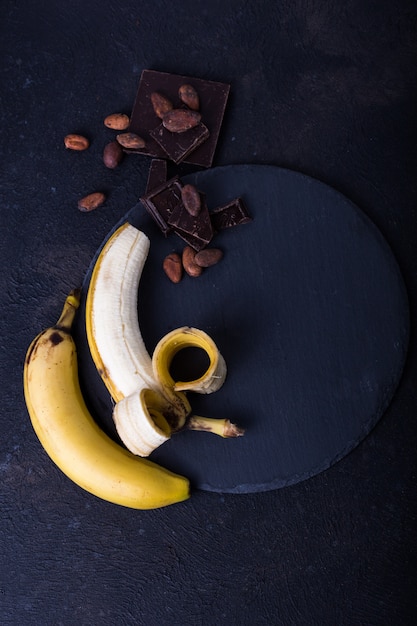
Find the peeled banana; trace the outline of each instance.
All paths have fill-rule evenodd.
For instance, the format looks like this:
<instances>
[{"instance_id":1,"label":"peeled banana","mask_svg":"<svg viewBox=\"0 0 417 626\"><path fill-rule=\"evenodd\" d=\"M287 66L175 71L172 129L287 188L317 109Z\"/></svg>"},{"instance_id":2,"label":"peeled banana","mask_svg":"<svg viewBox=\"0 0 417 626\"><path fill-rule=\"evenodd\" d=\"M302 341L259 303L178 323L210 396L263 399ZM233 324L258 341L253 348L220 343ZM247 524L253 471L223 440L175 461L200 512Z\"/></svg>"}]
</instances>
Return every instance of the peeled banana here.
<instances>
[{"instance_id":1,"label":"peeled banana","mask_svg":"<svg viewBox=\"0 0 417 626\"><path fill-rule=\"evenodd\" d=\"M170 437L172 433L183 428L191 414L191 407L185 392L211 393L219 389L225 380L227 372L225 361L211 338L201 330L185 327L174 330L161 339L151 357L146 348L140 329L138 314L138 287L150 245L149 240L143 232L126 222L117 229L105 243L94 264L86 299L86 332L91 354L96 367L115 403L113 417L117 431L126 447L136 455L146 456ZM209 358L209 366L204 375L193 381L175 382L170 375L169 369L174 356L179 350L192 346L205 350ZM198 421L202 419L195 415L190 427L199 430L209 430Z\"/></svg>"},{"instance_id":2,"label":"peeled banana","mask_svg":"<svg viewBox=\"0 0 417 626\"><path fill-rule=\"evenodd\" d=\"M163 395L161 387L154 375L151 358L145 346L139 326L138 313L138 287L149 249L149 240L145 234L126 222L117 229L104 245L94 265L86 298L86 332L91 355L101 377L116 404L133 394L139 396L132 401L136 404L136 428L131 428L131 416L128 411L130 404L124 401L113 416L119 436L127 447L136 454L147 456L159 440L159 428L152 433L151 411L145 402L150 396L165 416L168 427L164 429L167 437L184 425L191 408L186 396L171 390ZM144 440L144 431L149 433L148 441Z\"/></svg>"},{"instance_id":3,"label":"peeled banana","mask_svg":"<svg viewBox=\"0 0 417 626\"><path fill-rule=\"evenodd\" d=\"M24 395L33 427L45 451L55 463L68 477L82 488L98 497L113 503L137 509L152 509L180 502L189 497L189 482L187 478L175 474L146 459L139 458L112 441L99 427L90 414L83 399L79 385L76 349L71 333L71 329L76 311L79 305L79 291L73 291L67 296L60 318L55 325L39 334L32 342L27 352L24 367ZM160 407L150 391L150 397L144 401L155 409L154 418L158 417ZM158 428L163 436L165 425L162 420Z\"/></svg>"},{"instance_id":4,"label":"peeled banana","mask_svg":"<svg viewBox=\"0 0 417 626\"><path fill-rule=\"evenodd\" d=\"M94 265L87 295L86 306L86 329L90 352L103 381L115 402L131 394L144 384L150 388L158 389L153 373L151 358L145 346L139 327L137 303L139 281L148 254L150 243L146 235L128 223L124 223L107 240Z\"/></svg>"}]
</instances>

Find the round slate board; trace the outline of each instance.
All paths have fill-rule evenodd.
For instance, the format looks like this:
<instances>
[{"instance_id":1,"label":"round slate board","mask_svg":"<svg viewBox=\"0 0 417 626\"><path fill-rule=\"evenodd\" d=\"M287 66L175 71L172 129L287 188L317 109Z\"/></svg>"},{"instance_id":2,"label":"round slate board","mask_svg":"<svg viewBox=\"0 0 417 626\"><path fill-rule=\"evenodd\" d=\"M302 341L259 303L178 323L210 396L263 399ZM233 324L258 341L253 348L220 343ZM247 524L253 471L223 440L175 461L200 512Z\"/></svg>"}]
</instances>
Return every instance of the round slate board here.
<instances>
[{"instance_id":1,"label":"round slate board","mask_svg":"<svg viewBox=\"0 0 417 626\"><path fill-rule=\"evenodd\" d=\"M193 486L204 490L235 493L266 491L296 483L324 470L346 455L367 435L385 411L399 382L408 345L409 320L407 296L397 264L380 232L361 211L341 194L308 176L271 166L233 165L202 171L183 178L205 193L210 209L242 196L254 221L220 232L211 243L224 251L224 259L197 279L185 276L180 284L171 284L160 269L164 255L185 245L175 234L165 239L140 204L133 208L121 222L127 220L150 236L151 248L140 283L138 313L143 336L150 354L160 337L177 326L188 325L203 329L214 339L228 364L228 376L222 388L211 396L189 395L194 414L228 418L246 429L245 437L225 440L211 434L185 431L177 434L152 454L151 458L165 467L189 477ZM116 437L111 418L111 403L90 359L83 325L84 302L83 298L76 334L79 352L81 383L94 416L112 437ZM84 299L91 271L91 266L83 288Z\"/></svg>"}]
</instances>

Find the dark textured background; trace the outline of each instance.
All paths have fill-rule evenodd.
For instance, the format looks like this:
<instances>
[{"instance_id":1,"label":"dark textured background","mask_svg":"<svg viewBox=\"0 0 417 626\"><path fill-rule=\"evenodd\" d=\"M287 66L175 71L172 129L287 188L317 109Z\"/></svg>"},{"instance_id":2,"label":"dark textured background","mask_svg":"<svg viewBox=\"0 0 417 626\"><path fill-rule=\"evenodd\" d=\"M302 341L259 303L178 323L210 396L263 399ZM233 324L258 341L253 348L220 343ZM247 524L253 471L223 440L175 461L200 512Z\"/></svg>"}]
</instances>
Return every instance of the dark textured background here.
<instances>
[{"instance_id":1,"label":"dark textured background","mask_svg":"<svg viewBox=\"0 0 417 626\"><path fill-rule=\"evenodd\" d=\"M355 201L381 229L398 260L407 287L414 321L417 294L416 201L417 6L414 1L345 1L184 2L82 1L67 3L2 0L0 21L1 173L1 367L3 396L1 417L0 478L1 543L0 624L189 626L208 625L405 625L417 622L416 592L416 341L413 323L408 359L400 387L383 419L361 445L331 469L301 484L268 493L237 496L196 491L188 502L157 511L135 512L94 499L67 480L43 453L31 427L23 400L21 380L23 355L34 334L55 320L67 291L82 280L93 255L108 231L136 201L146 182L148 160L129 159L116 171L106 170L101 161L102 148L111 136L101 122L110 111L130 111L141 71L150 68L230 82L232 90L215 164L264 163L279 165L317 177ZM80 214L76 208L77 198L100 187L109 193L107 205L92 215ZM75 155L66 153L61 139L67 132L84 132L93 140L89 152Z\"/></svg>"}]
</instances>

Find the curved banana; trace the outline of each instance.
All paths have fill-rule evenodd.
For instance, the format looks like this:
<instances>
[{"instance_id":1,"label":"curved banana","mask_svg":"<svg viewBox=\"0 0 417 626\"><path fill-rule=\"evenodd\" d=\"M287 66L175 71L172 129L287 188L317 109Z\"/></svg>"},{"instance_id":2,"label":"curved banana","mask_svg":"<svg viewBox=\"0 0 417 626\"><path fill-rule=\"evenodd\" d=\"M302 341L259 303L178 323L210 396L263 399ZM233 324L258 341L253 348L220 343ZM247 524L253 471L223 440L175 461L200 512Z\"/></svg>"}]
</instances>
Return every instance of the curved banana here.
<instances>
[{"instance_id":1,"label":"curved banana","mask_svg":"<svg viewBox=\"0 0 417 626\"><path fill-rule=\"evenodd\" d=\"M161 386L154 377L151 358L144 343L139 326L138 313L138 287L149 249L149 240L145 234L126 222L119 227L105 243L94 265L86 298L86 329L88 342L93 361L115 403L145 388L153 390L156 394L161 393ZM174 431L182 427L191 410L188 400L184 394L176 393L172 390L167 394L170 407L170 427ZM137 420L147 424L149 416L144 406L144 412L138 414ZM123 442L130 448L129 441Z\"/></svg>"},{"instance_id":2,"label":"curved banana","mask_svg":"<svg viewBox=\"0 0 417 626\"><path fill-rule=\"evenodd\" d=\"M137 509L150 509L166 506L189 498L189 481L184 477L175 474L146 459L138 458L111 440L98 426L88 411L81 393L78 378L76 347L71 334L71 328L79 301L79 291L74 291L67 298L61 315L56 325L39 334L30 345L26 356L24 368L24 390L26 403L34 430L46 452L54 462L68 477L82 488L98 497L113 503Z\"/></svg>"},{"instance_id":3,"label":"curved banana","mask_svg":"<svg viewBox=\"0 0 417 626\"><path fill-rule=\"evenodd\" d=\"M137 301L139 284L145 262L148 255L150 243L146 235L128 223L124 223L111 236L104 245L94 265L86 298L86 331L91 354L98 370L112 398L116 402L136 391L144 383L150 388L159 390L153 374L151 358L145 346L139 327Z\"/></svg>"}]
</instances>

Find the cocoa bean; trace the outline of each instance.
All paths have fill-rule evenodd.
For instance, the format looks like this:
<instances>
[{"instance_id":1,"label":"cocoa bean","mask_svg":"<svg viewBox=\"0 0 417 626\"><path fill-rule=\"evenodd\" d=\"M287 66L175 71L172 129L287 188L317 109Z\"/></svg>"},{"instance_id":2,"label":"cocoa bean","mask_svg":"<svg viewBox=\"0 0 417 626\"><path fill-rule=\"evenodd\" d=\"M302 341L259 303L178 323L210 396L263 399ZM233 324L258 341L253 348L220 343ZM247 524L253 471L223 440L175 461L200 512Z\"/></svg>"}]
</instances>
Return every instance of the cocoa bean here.
<instances>
[{"instance_id":1,"label":"cocoa bean","mask_svg":"<svg viewBox=\"0 0 417 626\"><path fill-rule=\"evenodd\" d=\"M206 248L197 252L194 258L194 262L199 266L203 268L211 267L220 261L223 256L223 252L217 248Z\"/></svg>"},{"instance_id":2,"label":"cocoa bean","mask_svg":"<svg viewBox=\"0 0 417 626\"><path fill-rule=\"evenodd\" d=\"M193 86L188 84L180 85L179 92L179 96L182 102L183 102L191 109L197 111L199 110L199 97L197 92Z\"/></svg>"},{"instance_id":3,"label":"cocoa bean","mask_svg":"<svg viewBox=\"0 0 417 626\"><path fill-rule=\"evenodd\" d=\"M78 201L78 209L83 212L89 212L99 207L105 202L106 198L105 194L101 192L95 192L86 196Z\"/></svg>"},{"instance_id":4,"label":"cocoa bean","mask_svg":"<svg viewBox=\"0 0 417 626\"><path fill-rule=\"evenodd\" d=\"M185 184L181 189L181 198L184 206L187 211L190 215L194 217L198 216L201 210L201 200L200 193L194 185L190 184Z\"/></svg>"},{"instance_id":5,"label":"cocoa bean","mask_svg":"<svg viewBox=\"0 0 417 626\"><path fill-rule=\"evenodd\" d=\"M89 146L89 140L85 137L81 135L77 134L67 134L64 139L64 143L66 148L76 151L81 151L86 150Z\"/></svg>"},{"instance_id":6,"label":"cocoa bean","mask_svg":"<svg viewBox=\"0 0 417 626\"><path fill-rule=\"evenodd\" d=\"M181 281L183 273L183 269L181 257L179 254L174 252L167 255L163 262L163 269L168 278L174 283L178 283Z\"/></svg>"},{"instance_id":7,"label":"cocoa bean","mask_svg":"<svg viewBox=\"0 0 417 626\"><path fill-rule=\"evenodd\" d=\"M150 96L153 108L156 115L161 119L163 118L164 114L173 109L173 105L171 101L167 98L158 92L152 92Z\"/></svg>"},{"instance_id":8,"label":"cocoa bean","mask_svg":"<svg viewBox=\"0 0 417 626\"><path fill-rule=\"evenodd\" d=\"M164 114L162 120L163 126L168 130L174 133L181 133L193 128L199 124L201 119L201 114L196 111L185 109L173 109Z\"/></svg>"},{"instance_id":9,"label":"cocoa bean","mask_svg":"<svg viewBox=\"0 0 417 626\"><path fill-rule=\"evenodd\" d=\"M107 144L104 149L103 156L103 161L106 167L113 169L117 167L120 163L123 157L123 150L121 145L116 141L114 141Z\"/></svg>"},{"instance_id":10,"label":"cocoa bean","mask_svg":"<svg viewBox=\"0 0 417 626\"><path fill-rule=\"evenodd\" d=\"M116 137L117 142L123 147L127 149L140 149L145 147L145 141L138 135L134 133L126 132L127 133L118 134Z\"/></svg>"},{"instance_id":11,"label":"cocoa bean","mask_svg":"<svg viewBox=\"0 0 417 626\"><path fill-rule=\"evenodd\" d=\"M203 268L195 263L196 251L190 246L186 246L182 253L182 264L187 274L192 277L197 277L201 275Z\"/></svg>"},{"instance_id":12,"label":"cocoa bean","mask_svg":"<svg viewBox=\"0 0 417 626\"><path fill-rule=\"evenodd\" d=\"M109 128L116 130L125 130L129 127L130 119L128 115L121 113L114 113L107 116L104 120L104 125Z\"/></svg>"}]
</instances>

